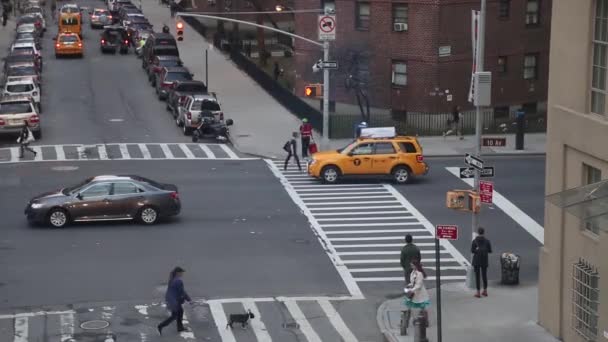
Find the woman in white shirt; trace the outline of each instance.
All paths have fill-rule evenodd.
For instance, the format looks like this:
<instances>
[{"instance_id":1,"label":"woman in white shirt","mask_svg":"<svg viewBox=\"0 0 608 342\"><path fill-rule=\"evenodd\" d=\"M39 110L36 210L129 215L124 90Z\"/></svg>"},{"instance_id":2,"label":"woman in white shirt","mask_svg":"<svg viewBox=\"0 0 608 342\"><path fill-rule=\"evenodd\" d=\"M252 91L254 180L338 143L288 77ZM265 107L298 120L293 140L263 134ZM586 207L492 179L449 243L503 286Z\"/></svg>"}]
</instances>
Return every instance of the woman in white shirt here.
<instances>
[{"instance_id":1,"label":"woman in white shirt","mask_svg":"<svg viewBox=\"0 0 608 342\"><path fill-rule=\"evenodd\" d=\"M426 278L426 274L419 260L415 259L411 262L412 271L410 277L410 281L405 290L406 295L405 302L411 317L411 310L414 309L420 310L427 319L427 325L428 323L428 317L426 309L430 304L430 299L423 280ZM408 321L409 323L409 316Z\"/></svg>"}]
</instances>

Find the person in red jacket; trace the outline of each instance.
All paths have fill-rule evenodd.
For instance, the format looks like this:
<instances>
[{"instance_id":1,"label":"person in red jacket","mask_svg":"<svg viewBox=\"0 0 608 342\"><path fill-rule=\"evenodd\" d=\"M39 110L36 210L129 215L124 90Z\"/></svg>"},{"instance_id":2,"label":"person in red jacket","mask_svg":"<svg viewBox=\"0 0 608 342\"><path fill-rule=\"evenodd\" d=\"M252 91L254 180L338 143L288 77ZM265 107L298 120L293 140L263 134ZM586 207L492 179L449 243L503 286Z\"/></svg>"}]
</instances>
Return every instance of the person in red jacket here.
<instances>
[{"instance_id":1,"label":"person in red jacket","mask_svg":"<svg viewBox=\"0 0 608 342\"><path fill-rule=\"evenodd\" d=\"M309 154L309 147L312 137L312 132L313 128L306 118L305 117L302 121L302 125L300 127L300 131L302 150L302 156L303 158L307 158Z\"/></svg>"}]
</instances>

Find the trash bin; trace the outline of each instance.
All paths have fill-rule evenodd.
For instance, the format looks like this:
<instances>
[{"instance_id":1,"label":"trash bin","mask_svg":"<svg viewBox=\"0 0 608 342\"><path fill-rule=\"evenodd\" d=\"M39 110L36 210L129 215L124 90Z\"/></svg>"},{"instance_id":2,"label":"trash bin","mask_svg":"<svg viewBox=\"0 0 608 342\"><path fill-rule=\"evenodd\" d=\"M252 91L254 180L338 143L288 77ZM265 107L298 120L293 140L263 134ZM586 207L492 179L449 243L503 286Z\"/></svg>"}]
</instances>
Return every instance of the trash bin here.
<instances>
[{"instance_id":1,"label":"trash bin","mask_svg":"<svg viewBox=\"0 0 608 342\"><path fill-rule=\"evenodd\" d=\"M501 283L508 285L514 285L519 284L520 256L513 253L502 253L500 260L501 262Z\"/></svg>"}]
</instances>

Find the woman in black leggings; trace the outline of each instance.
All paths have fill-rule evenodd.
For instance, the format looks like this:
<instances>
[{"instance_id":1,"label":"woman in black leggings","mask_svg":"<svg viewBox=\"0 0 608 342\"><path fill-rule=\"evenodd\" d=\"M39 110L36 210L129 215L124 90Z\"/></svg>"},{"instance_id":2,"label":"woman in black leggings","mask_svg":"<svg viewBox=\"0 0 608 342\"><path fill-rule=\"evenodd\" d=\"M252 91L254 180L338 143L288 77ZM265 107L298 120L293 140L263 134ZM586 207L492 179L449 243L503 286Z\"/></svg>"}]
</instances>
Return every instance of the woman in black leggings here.
<instances>
[{"instance_id":1,"label":"woman in black leggings","mask_svg":"<svg viewBox=\"0 0 608 342\"><path fill-rule=\"evenodd\" d=\"M487 298L487 278L488 256L492 251L491 244L489 240L485 238L485 228L479 227L477 232L478 236L472 241L471 252L473 255L473 262L472 262L475 274L476 286L477 291L474 297L480 298L482 295ZM480 293L480 274L483 281L483 292Z\"/></svg>"}]
</instances>

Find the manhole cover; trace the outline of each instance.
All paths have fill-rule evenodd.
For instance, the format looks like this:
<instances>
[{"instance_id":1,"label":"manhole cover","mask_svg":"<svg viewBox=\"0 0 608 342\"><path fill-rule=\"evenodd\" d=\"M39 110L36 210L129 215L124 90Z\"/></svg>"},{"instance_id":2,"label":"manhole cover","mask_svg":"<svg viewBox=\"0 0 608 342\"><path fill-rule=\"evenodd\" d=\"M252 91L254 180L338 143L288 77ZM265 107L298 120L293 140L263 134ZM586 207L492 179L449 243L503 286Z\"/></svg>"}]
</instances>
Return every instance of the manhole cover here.
<instances>
[{"instance_id":1,"label":"manhole cover","mask_svg":"<svg viewBox=\"0 0 608 342\"><path fill-rule=\"evenodd\" d=\"M106 328L109 326L109 322L108 322L104 320L90 320L92 321L88 321L81 323L80 327L85 330L97 330Z\"/></svg>"},{"instance_id":2,"label":"manhole cover","mask_svg":"<svg viewBox=\"0 0 608 342\"><path fill-rule=\"evenodd\" d=\"M288 329L299 329L299 324L298 324L294 322L291 322L287 323L283 323L283 328Z\"/></svg>"}]
</instances>

